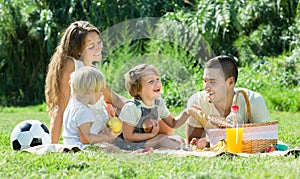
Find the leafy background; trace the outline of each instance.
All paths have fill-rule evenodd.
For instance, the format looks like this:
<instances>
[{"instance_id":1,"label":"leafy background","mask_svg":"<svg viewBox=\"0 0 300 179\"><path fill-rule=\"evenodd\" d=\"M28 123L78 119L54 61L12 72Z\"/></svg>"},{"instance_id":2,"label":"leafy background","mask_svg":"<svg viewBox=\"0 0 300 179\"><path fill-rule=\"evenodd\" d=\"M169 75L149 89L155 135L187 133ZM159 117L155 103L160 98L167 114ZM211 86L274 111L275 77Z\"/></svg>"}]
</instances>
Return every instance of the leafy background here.
<instances>
[{"instance_id":1,"label":"leafy background","mask_svg":"<svg viewBox=\"0 0 300 179\"><path fill-rule=\"evenodd\" d=\"M188 28L200 35L210 46L215 55L225 54L234 56L238 61L240 73L237 86L242 86L260 92L265 98L269 109L281 111L300 111L300 90L299 86L300 70L299 26L300 21L299 2L295 0L251 0L247 1L229 0L202 0L198 1L164 0L151 1L147 0L110 1L106 0L81 0L67 1L25 0L21 1L5 0L0 0L0 85L0 106L24 106L44 103L44 82L48 64L63 30L72 22L76 20L89 20L102 31L108 29L117 24L134 18L157 17L171 21L177 22L182 25L173 39L185 38L184 28ZM175 41L165 41L150 38L130 41L109 53L99 67L104 73L111 88L122 95L127 96L122 83L122 73L131 65L145 60L158 64L164 86L164 97L168 105L174 107L180 107L185 105L188 96L192 93L203 88L201 80L203 71L202 64L207 60L197 54L190 53ZM157 53L164 61L164 65L157 61ZM125 29L121 34L126 35Z\"/></svg>"}]
</instances>

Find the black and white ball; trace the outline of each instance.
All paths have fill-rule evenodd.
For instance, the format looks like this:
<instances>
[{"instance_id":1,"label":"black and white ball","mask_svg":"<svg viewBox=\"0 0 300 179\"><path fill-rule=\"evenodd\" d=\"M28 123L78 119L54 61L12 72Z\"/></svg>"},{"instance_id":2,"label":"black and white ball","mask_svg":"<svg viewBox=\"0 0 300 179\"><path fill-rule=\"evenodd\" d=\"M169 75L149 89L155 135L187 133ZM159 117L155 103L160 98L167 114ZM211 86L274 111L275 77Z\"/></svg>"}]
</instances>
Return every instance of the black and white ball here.
<instances>
[{"instance_id":1,"label":"black and white ball","mask_svg":"<svg viewBox=\"0 0 300 179\"><path fill-rule=\"evenodd\" d=\"M11 134L10 140L12 149L15 150L20 150L29 148L34 146L46 144L50 144L51 143L51 139L48 128L43 123L38 120L26 120L16 125Z\"/></svg>"}]
</instances>

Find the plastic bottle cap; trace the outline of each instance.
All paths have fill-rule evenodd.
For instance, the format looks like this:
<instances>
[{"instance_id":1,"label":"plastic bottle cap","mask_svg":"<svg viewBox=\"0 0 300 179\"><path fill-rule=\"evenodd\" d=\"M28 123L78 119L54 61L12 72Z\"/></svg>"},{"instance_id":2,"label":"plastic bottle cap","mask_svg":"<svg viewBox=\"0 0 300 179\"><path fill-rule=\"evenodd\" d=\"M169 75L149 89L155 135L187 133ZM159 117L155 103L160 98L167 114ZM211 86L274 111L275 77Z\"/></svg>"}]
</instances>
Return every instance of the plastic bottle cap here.
<instances>
[{"instance_id":1,"label":"plastic bottle cap","mask_svg":"<svg viewBox=\"0 0 300 179\"><path fill-rule=\"evenodd\" d=\"M232 105L231 108L232 111L238 111L239 107L238 105Z\"/></svg>"}]
</instances>

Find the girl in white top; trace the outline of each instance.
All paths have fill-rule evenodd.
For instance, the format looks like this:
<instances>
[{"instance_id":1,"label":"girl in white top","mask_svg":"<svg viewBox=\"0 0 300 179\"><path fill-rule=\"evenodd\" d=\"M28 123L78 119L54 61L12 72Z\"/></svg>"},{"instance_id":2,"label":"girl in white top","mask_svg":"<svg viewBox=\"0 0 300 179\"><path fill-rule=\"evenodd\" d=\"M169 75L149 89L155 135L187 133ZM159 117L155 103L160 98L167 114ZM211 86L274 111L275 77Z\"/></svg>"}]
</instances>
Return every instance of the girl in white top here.
<instances>
[{"instance_id":1,"label":"girl in white top","mask_svg":"<svg viewBox=\"0 0 300 179\"><path fill-rule=\"evenodd\" d=\"M86 66L79 69L72 73L70 78L71 94L71 98L64 113L63 119L64 123L63 134L63 143L70 145L77 145L81 148L85 148L89 144L99 143L104 142L111 142L119 135L109 130L105 127L105 123L98 117L95 114L89 106L90 105L94 105L99 100L102 95L102 92L106 85L105 80L103 76L100 71L93 67Z\"/></svg>"}]
</instances>

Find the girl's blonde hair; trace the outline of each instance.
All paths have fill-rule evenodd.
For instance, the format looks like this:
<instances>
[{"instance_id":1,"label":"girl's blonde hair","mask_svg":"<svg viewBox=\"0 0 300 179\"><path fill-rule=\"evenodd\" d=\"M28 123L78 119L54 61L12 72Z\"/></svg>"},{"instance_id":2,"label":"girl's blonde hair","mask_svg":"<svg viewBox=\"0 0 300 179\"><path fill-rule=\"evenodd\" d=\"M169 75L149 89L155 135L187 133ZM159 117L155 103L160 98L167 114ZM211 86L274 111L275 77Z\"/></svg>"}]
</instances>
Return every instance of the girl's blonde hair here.
<instances>
[{"instance_id":1,"label":"girl's blonde hair","mask_svg":"<svg viewBox=\"0 0 300 179\"><path fill-rule=\"evenodd\" d=\"M81 60L79 55L83 52L85 45L85 40L88 33L93 31L101 35L98 29L87 21L77 21L72 23L66 28L56 49L55 52L51 58L48 67L48 71L45 82L45 95L47 107L47 110L51 116L58 104L58 96L60 96L61 90L60 92L61 85L60 87L62 76L62 72L66 64L68 56L73 57L76 59ZM61 100L65 100L69 97L64 97L65 99L59 99Z\"/></svg>"},{"instance_id":2,"label":"girl's blonde hair","mask_svg":"<svg viewBox=\"0 0 300 179\"><path fill-rule=\"evenodd\" d=\"M155 67L153 65L145 64L141 64L136 66L127 72L124 77L125 77L125 86L126 90L130 93L131 96L137 99L140 99L138 92L140 92L142 87L142 78L151 74L154 74L159 76L159 74Z\"/></svg>"},{"instance_id":3,"label":"girl's blonde hair","mask_svg":"<svg viewBox=\"0 0 300 179\"><path fill-rule=\"evenodd\" d=\"M71 95L77 98L81 98L93 93L98 92L103 89L105 88L106 84L105 79L101 72L97 69L95 67L89 66L85 66L75 71L71 74L70 79Z\"/></svg>"}]
</instances>

